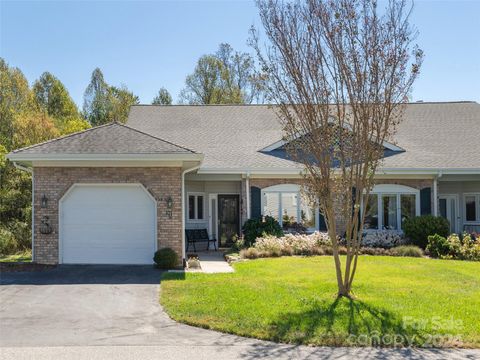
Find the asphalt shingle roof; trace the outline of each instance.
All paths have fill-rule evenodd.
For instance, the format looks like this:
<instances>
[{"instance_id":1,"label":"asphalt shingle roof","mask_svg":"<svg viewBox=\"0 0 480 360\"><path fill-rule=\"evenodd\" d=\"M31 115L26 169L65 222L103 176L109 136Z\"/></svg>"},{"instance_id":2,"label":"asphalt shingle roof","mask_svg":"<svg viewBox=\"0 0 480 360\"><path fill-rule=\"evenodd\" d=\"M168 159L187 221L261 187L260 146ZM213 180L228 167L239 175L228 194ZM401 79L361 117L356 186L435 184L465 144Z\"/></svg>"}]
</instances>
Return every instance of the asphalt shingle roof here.
<instances>
[{"instance_id":1,"label":"asphalt shingle roof","mask_svg":"<svg viewBox=\"0 0 480 360\"><path fill-rule=\"evenodd\" d=\"M69 135L24 148L16 150L12 153L31 154L190 154L195 153L187 148L179 146L167 141L122 124L116 123L107 124Z\"/></svg>"},{"instance_id":2,"label":"asphalt shingle roof","mask_svg":"<svg viewBox=\"0 0 480 360\"><path fill-rule=\"evenodd\" d=\"M132 127L188 148L205 155L202 168L215 169L294 169L298 167L294 162L258 151L282 139L282 130L273 109L266 105L175 106L138 105L131 108L127 124ZM406 151L384 159L383 168L396 169L480 169L480 104L473 102L449 102L445 103L408 103L403 123L399 126L393 142Z\"/></svg>"}]
</instances>

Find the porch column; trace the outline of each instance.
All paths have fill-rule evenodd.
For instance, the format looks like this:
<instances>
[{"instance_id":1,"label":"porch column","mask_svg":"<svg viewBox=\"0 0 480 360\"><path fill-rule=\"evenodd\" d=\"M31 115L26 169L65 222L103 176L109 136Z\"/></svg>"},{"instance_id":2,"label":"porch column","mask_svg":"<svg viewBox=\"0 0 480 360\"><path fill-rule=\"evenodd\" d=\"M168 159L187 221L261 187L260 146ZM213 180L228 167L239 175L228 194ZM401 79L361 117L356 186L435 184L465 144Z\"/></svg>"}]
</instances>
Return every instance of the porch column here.
<instances>
[{"instance_id":1,"label":"porch column","mask_svg":"<svg viewBox=\"0 0 480 360\"><path fill-rule=\"evenodd\" d=\"M433 182L433 215L436 216L437 216L438 210L438 199L437 178L435 175Z\"/></svg>"},{"instance_id":2,"label":"porch column","mask_svg":"<svg viewBox=\"0 0 480 360\"><path fill-rule=\"evenodd\" d=\"M250 189L249 180L249 175L247 172L246 176L245 187L246 187L245 192L246 190L246 204L247 210L246 212L247 216L247 220L250 219L251 215L250 200L250 192L249 187Z\"/></svg>"}]
</instances>

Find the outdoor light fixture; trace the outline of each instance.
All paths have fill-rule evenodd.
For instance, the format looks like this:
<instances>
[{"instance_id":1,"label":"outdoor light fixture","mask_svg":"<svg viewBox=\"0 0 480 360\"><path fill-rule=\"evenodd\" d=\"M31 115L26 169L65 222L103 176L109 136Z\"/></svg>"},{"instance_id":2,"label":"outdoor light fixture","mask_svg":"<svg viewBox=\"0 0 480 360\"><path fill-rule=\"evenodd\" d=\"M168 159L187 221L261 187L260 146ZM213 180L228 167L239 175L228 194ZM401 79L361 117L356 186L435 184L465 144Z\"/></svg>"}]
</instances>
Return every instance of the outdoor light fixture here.
<instances>
[{"instance_id":1,"label":"outdoor light fixture","mask_svg":"<svg viewBox=\"0 0 480 360\"><path fill-rule=\"evenodd\" d=\"M169 196L166 200L167 207L168 209L172 209L173 205L173 200L171 196Z\"/></svg>"},{"instance_id":2,"label":"outdoor light fixture","mask_svg":"<svg viewBox=\"0 0 480 360\"><path fill-rule=\"evenodd\" d=\"M44 193L41 198L41 208L47 208L48 203L48 199L46 195Z\"/></svg>"}]
</instances>

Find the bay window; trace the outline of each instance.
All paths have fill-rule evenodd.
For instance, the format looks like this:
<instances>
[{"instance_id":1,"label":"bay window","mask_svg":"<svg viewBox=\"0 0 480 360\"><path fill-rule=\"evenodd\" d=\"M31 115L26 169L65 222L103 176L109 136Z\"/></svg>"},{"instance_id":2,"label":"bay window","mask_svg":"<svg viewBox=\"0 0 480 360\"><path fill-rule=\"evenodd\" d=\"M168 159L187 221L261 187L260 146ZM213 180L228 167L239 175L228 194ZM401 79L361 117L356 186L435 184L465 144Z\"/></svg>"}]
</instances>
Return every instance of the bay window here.
<instances>
[{"instance_id":1,"label":"bay window","mask_svg":"<svg viewBox=\"0 0 480 360\"><path fill-rule=\"evenodd\" d=\"M284 229L300 224L308 230L313 230L317 229L318 219L318 210L310 204L307 198L301 193L299 185L289 184L279 185L269 187L262 190L262 207L263 215L267 215L275 218Z\"/></svg>"},{"instance_id":2,"label":"bay window","mask_svg":"<svg viewBox=\"0 0 480 360\"><path fill-rule=\"evenodd\" d=\"M365 215L364 230L402 230L402 224L407 219L419 215L420 211L420 204L419 191L413 188L401 185L392 185L382 184L374 187L369 195L368 202L365 207Z\"/></svg>"}]
</instances>

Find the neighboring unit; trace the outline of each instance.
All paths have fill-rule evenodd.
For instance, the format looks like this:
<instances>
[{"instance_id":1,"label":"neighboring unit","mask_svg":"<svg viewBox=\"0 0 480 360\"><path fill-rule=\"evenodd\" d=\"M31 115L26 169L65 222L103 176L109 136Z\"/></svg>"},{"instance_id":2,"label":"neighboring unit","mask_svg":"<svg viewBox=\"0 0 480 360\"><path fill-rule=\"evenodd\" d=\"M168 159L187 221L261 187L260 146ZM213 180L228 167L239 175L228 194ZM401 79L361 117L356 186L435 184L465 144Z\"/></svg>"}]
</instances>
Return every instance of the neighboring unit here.
<instances>
[{"instance_id":1,"label":"neighboring unit","mask_svg":"<svg viewBox=\"0 0 480 360\"><path fill-rule=\"evenodd\" d=\"M282 130L273 108L266 105L172 106L138 105L131 108L127 125L112 123L12 152L7 157L20 167L33 172L33 252L35 261L41 263L150 264L155 250L167 246L177 251L181 259L185 257L185 229L206 229L220 247L229 246L247 218L272 215L286 228L300 224L309 231L325 230L325 222L317 209L311 207L300 191L302 180L300 165L289 159L282 141ZM452 102L448 103L412 103L407 106L404 120L399 127L393 144L385 143L385 157L376 175L377 183L367 204L366 225L367 231L378 229L401 231L404 218L424 214L442 215L449 220L452 232L480 232L480 151L477 145L480 132L480 105L474 102Z\"/></svg>"}]
</instances>

